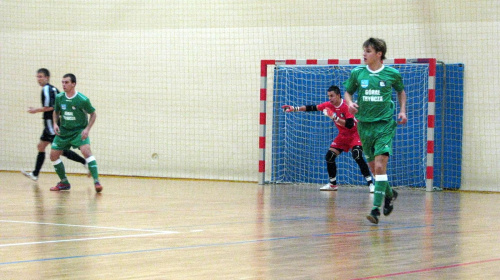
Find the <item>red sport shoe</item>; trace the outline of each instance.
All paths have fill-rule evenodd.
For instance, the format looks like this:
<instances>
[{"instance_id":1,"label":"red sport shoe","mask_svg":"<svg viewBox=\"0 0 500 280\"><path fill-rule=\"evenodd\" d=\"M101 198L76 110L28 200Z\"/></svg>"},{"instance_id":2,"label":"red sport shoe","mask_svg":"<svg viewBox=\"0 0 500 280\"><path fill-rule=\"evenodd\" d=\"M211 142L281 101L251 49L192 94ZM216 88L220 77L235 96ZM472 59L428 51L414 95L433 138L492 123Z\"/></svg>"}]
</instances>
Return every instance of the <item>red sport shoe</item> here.
<instances>
[{"instance_id":1,"label":"red sport shoe","mask_svg":"<svg viewBox=\"0 0 500 280\"><path fill-rule=\"evenodd\" d=\"M103 188L99 182L95 182L95 189L97 193L101 192Z\"/></svg>"},{"instance_id":2,"label":"red sport shoe","mask_svg":"<svg viewBox=\"0 0 500 280\"><path fill-rule=\"evenodd\" d=\"M50 191L57 191L66 190L70 190L71 186L69 183L65 182L59 182L57 185L51 188L50 187Z\"/></svg>"}]
</instances>

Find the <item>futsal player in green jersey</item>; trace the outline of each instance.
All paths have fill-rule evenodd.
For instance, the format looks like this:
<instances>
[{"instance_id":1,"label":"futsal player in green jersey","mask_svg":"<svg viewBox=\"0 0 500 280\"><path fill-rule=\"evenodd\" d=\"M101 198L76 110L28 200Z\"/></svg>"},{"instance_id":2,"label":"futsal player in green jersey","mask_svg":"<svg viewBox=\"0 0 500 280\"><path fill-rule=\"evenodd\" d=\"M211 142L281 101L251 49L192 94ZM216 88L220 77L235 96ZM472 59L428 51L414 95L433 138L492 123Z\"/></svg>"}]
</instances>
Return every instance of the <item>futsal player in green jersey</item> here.
<instances>
[{"instance_id":1,"label":"futsal player in green jersey","mask_svg":"<svg viewBox=\"0 0 500 280\"><path fill-rule=\"evenodd\" d=\"M98 179L98 172L96 160L91 151L90 146L89 132L96 119L96 112L89 99L81 93L75 90L76 82L76 76L70 73L63 76L62 83L64 92L60 93L56 97L53 115L53 123L56 136L52 144L50 158L57 174L61 180L56 186L49 190L54 191L69 190L71 186L66 175L64 165L60 158L64 150L68 149L72 147L79 148L84 156L94 181L95 188L96 192L101 192L102 188ZM60 125L57 124L60 119Z\"/></svg>"},{"instance_id":2,"label":"futsal player in green jersey","mask_svg":"<svg viewBox=\"0 0 500 280\"><path fill-rule=\"evenodd\" d=\"M366 65L357 67L352 70L349 79L343 83L346 90L344 97L351 113L355 114L358 121L358 130L364 151L371 170L375 177L375 187L373 207L367 218L370 222L377 224L379 220L381 206L384 198L383 214L387 217L393 210L393 204L399 194L388 185L387 166L389 157L392 153L392 141L396 131L397 124L406 124L407 120L406 111L406 95L402 78L398 70L384 65L383 63L387 49L385 41L377 38L371 38L363 43L363 57ZM395 105L392 99L392 91L393 87L397 94L400 110L397 116L397 123L393 117L395 110ZM353 102L353 94L357 92L357 103Z\"/></svg>"}]
</instances>

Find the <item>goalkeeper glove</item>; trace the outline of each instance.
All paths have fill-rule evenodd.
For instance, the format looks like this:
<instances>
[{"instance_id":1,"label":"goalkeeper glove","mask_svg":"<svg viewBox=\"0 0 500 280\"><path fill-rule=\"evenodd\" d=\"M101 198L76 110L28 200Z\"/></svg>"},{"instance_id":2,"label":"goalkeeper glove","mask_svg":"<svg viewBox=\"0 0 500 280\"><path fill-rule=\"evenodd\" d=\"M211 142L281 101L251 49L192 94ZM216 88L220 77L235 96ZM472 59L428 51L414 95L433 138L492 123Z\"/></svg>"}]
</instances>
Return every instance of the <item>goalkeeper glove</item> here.
<instances>
[{"instance_id":1,"label":"goalkeeper glove","mask_svg":"<svg viewBox=\"0 0 500 280\"><path fill-rule=\"evenodd\" d=\"M296 107L288 105L283 105L282 108L284 111L285 112L295 112L299 111L299 108L301 107Z\"/></svg>"},{"instance_id":2,"label":"goalkeeper glove","mask_svg":"<svg viewBox=\"0 0 500 280\"><path fill-rule=\"evenodd\" d=\"M335 122L339 120L339 118L336 113L331 110L330 108L327 108L323 110L323 114L326 116L330 117L334 122L335 120Z\"/></svg>"}]
</instances>

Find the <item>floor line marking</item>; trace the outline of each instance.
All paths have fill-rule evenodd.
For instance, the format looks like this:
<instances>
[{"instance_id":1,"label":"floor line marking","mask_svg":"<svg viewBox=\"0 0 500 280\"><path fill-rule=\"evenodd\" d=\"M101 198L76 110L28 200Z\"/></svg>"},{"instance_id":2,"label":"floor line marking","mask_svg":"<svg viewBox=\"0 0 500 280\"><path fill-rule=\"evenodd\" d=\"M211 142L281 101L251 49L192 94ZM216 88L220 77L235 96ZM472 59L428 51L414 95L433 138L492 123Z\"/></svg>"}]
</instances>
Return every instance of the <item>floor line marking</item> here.
<instances>
[{"instance_id":1,"label":"floor line marking","mask_svg":"<svg viewBox=\"0 0 500 280\"><path fill-rule=\"evenodd\" d=\"M381 230L390 230L388 229L373 229L371 230L362 230L358 231L342 232L323 234L317 234L298 236L293 236L273 237L260 239L244 240L220 243L214 243L191 245L172 247L155 248L130 251L112 252L96 254L82 255L37 259L16 261L4 262L0 262L0 265L4 265L24 263L39 262L52 261L56 260L81 258L98 257L119 255L132 254L156 252L192 249L207 248L223 246L229 246L251 244L265 242L282 241L299 239L304 238L311 238L337 236L345 234L375 232ZM391 228L393 230L402 230L429 227L425 225L420 226Z\"/></svg>"},{"instance_id":2,"label":"floor line marking","mask_svg":"<svg viewBox=\"0 0 500 280\"><path fill-rule=\"evenodd\" d=\"M374 279L390 277L395 276L405 275L432 271L445 269L465 266L485 263L494 262L500 261L500 258L492 258L494 259L489 259L469 262L463 263L458 263L449 265L434 267L425 268L416 270L406 271L388 274L371 276L360 278L350 279L353 280L363 280Z\"/></svg>"},{"instance_id":3,"label":"floor line marking","mask_svg":"<svg viewBox=\"0 0 500 280\"><path fill-rule=\"evenodd\" d=\"M88 228L105 229L117 230L128 231L149 232L160 233L158 234L165 233L170 233L171 231L152 230L150 229L137 229L129 228L111 227L95 226L85 225L64 224L56 223L34 222L26 221L22 221L4 220L0 220L0 223L15 223L26 224L47 225L57 226L74 227Z\"/></svg>"},{"instance_id":4,"label":"floor line marking","mask_svg":"<svg viewBox=\"0 0 500 280\"><path fill-rule=\"evenodd\" d=\"M172 232L150 233L131 235L112 236L98 237L93 237L87 238L71 239L57 240L41 241L33 242L17 243L5 244L1 244L0 247L25 246L28 245L45 244L54 243L73 242L77 242L94 240L115 239L126 238L141 237L159 235L177 234L178 232L170 231Z\"/></svg>"}]
</instances>

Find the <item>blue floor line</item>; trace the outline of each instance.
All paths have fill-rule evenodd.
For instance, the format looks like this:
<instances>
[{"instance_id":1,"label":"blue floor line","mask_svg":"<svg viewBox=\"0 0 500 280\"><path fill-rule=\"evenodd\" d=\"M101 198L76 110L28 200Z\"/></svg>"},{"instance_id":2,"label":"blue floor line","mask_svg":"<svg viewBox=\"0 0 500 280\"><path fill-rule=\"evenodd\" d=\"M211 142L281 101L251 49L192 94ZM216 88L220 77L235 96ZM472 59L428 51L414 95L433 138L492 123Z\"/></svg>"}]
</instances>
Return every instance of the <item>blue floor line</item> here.
<instances>
[{"instance_id":1,"label":"blue floor line","mask_svg":"<svg viewBox=\"0 0 500 280\"><path fill-rule=\"evenodd\" d=\"M435 225L423 225L419 226L411 226L395 228L388 228L368 230L353 231L336 233L315 234L304 236L299 236L279 237L253 240L229 242L223 243L205 244L185 246L175 247L169 247L153 249L149 249L130 251L96 254L72 256L48 258L16 261L4 262L0 262L0 265L7 265L24 263L52 261L83 258L96 257L131 254L176 250L191 249L224 246L228 246L266 242L270 242L284 240L288 240L312 237L326 237L343 235L348 234L359 234L371 232L391 230L403 230L421 228L429 227Z\"/></svg>"}]
</instances>

